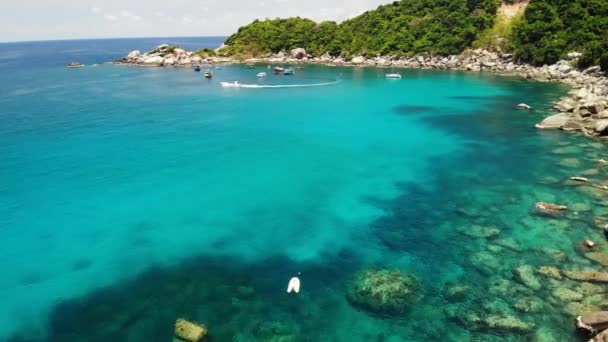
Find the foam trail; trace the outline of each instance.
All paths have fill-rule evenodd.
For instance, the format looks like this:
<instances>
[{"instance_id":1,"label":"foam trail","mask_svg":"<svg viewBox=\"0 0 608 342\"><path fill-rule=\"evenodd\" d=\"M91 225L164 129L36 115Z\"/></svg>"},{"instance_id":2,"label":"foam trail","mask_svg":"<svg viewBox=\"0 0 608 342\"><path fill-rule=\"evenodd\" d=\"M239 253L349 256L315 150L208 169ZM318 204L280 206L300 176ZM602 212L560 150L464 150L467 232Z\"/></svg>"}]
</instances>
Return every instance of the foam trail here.
<instances>
[{"instance_id":1,"label":"foam trail","mask_svg":"<svg viewBox=\"0 0 608 342\"><path fill-rule=\"evenodd\" d=\"M306 84L301 84L279 85L270 85L248 84L239 84L238 86L231 82L221 82L223 87L244 88L256 89L271 88L292 88L313 87L326 86L336 84L340 81L336 80L335 81L318 83Z\"/></svg>"}]
</instances>

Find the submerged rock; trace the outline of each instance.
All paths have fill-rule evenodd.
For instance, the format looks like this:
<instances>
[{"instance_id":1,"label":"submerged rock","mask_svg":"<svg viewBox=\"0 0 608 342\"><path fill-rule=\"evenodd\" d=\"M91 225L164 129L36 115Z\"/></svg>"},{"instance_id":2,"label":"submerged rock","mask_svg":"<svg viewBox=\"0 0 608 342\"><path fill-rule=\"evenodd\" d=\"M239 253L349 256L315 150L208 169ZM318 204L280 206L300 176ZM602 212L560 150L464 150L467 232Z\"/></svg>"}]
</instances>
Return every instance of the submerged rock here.
<instances>
[{"instance_id":1,"label":"submerged rock","mask_svg":"<svg viewBox=\"0 0 608 342\"><path fill-rule=\"evenodd\" d=\"M575 291L571 290L567 288L556 288L552 290L552 295L556 298L564 302L568 302L579 301L583 299L583 295Z\"/></svg>"},{"instance_id":2,"label":"submerged rock","mask_svg":"<svg viewBox=\"0 0 608 342\"><path fill-rule=\"evenodd\" d=\"M561 113L546 118L540 122L536 124L535 128L542 129L559 129L567 123L571 116L565 113Z\"/></svg>"},{"instance_id":3,"label":"submerged rock","mask_svg":"<svg viewBox=\"0 0 608 342\"><path fill-rule=\"evenodd\" d=\"M206 326L196 323L191 322L184 319L178 319L175 324L175 335L180 339L187 342L197 342L201 341L207 334L207 330Z\"/></svg>"},{"instance_id":4,"label":"submerged rock","mask_svg":"<svg viewBox=\"0 0 608 342\"><path fill-rule=\"evenodd\" d=\"M600 264L604 266L608 266L608 253L598 252L588 252L590 253L585 253L585 257Z\"/></svg>"},{"instance_id":5,"label":"submerged rock","mask_svg":"<svg viewBox=\"0 0 608 342\"><path fill-rule=\"evenodd\" d=\"M568 209L568 207L563 205L561 205L545 202L537 202L535 205L535 211L540 214L548 215L552 215L560 213Z\"/></svg>"},{"instance_id":6,"label":"submerged rock","mask_svg":"<svg viewBox=\"0 0 608 342\"><path fill-rule=\"evenodd\" d=\"M562 279L562 275L560 271L557 267L546 266L542 266L538 269L538 273L554 279Z\"/></svg>"},{"instance_id":7,"label":"submerged rock","mask_svg":"<svg viewBox=\"0 0 608 342\"><path fill-rule=\"evenodd\" d=\"M528 265L524 265L517 267L514 272L515 279L524 285L534 290L540 290L541 286L540 282L534 274L534 270L532 266Z\"/></svg>"},{"instance_id":8,"label":"submerged rock","mask_svg":"<svg viewBox=\"0 0 608 342\"><path fill-rule=\"evenodd\" d=\"M462 234L474 238L491 238L496 236L500 233L499 229L493 227L489 227L474 225L470 227L461 227L457 228L457 231Z\"/></svg>"},{"instance_id":9,"label":"submerged rock","mask_svg":"<svg viewBox=\"0 0 608 342\"><path fill-rule=\"evenodd\" d=\"M412 276L396 270L384 270L369 270L361 272L355 276L354 280L350 284L348 289L347 298L351 303L375 313L386 314L399 314L404 312L422 296L421 287L416 278Z\"/></svg>"},{"instance_id":10,"label":"submerged rock","mask_svg":"<svg viewBox=\"0 0 608 342\"><path fill-rule=\"evenodd\" d=\"M588 271L572 271L562 270L562 274L568 278L574 280L593 282L608 283L608 272Z\"/></svg>"},{"instance_id":11,"label":"submerged rock","mask_svg":"<svg viewBox=\"0 0 608 342\"><path fill-rule=\"evenodd\" d=\"M483 319L483 323L490 329L494 329L525 333L531 332L533 328L533 325L527 323L513 316L502 316L492 315Z\"/></svg>"},{"instance_id":12,"label":"submerged rock","mask_svg":"<svg viewBox=\"0 0 608 342\"><path fill-rule=\"evenodd\" d=\"M464 300L471 288L469 286L463 285L454 285L447 288L445 294L446 299L447 299L453 302L456 301L460 301Z\"/></svg>"},{"instance_id":13,"label":"submerged rock","mask_svg":"<svg viewBox=\"0 0 608 342\"><path fill-rule=\"evenodd\" d=\"M534 313L542 311L543 307L543 301L536 297L527 297L525 298L521 298L516 301L513 306L519 311L525 313Z\"/></svg>"}]
</instances>

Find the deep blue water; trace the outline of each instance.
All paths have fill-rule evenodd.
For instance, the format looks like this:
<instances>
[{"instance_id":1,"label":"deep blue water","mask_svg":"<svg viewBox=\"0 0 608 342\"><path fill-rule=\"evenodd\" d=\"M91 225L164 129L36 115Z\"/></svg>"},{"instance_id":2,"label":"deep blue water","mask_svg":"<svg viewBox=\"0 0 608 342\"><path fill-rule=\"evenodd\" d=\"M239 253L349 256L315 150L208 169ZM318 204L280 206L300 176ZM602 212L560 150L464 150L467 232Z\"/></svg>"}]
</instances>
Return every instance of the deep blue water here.
<instances>
[{"instance_id":1,"label":"deep blue water","mask_svg":"<svg viewBox=\"0 0 608 342\"><path fill-rule=\"evenodd\" d=\"M559 183L572 173L592 169L604 146L575 136L535 131L532 124L550 111L550 102L566 91L565 87L485 74L406 70L401 81L386 81L383 69L305 67L292 77L271 75L261 82L254 75L267 65L252 70L239 66L222 66L210 82L188 68L140 68L105 64L70 70L64 66L75 59L88 65L118 59L133 49L150 50L162 42L194 49L221 45L222 38L166 38L46 42L0 44L0 268L0 339L16 335L33 340L75 341L80 340L168 340L177 316L207 323L215 340L256 341L426 341L444 336L449 340L571 340L574 332L563 323L572 318L552 291L554 287L576 288L573 282L547 283L543 290L531 290L518 282L512 271L521 264L565 266L548 257L547 246L562 251L574 267L594 267L574 246L583 238L601 239L591 228L591 217L604 214L600 201ZM377 316L349 304L344 295L355 272L371 267L396 269L416 275L422 284L423 299L400 317ZM530 207L539 200L579 203L584 210L573 221L580 231L565 230L564 221L534 216ZM452 317L452 313L519 318L534 329L498 329ZM298 88L224 89L220 80L262 85L331 83L325 86ZM473 238L462 233L478 226L499 228L500 238ZM284 294L288 279L301 271L302 291L297 297ZM465 299L454 300L445 293L454 283L469 287ZM518 300L547 302L541 310L526 313L517 307ZM579 158L573 170L555 167L567 157ZM514 105L524 100L538 109L533 112L516 111ZM496 284L506 283L515 290L502 294ZM240 286L254 289L255 296L243 295ZM517 249L504 248L504 240L519 245Z\"/></svg>"}]
</instances>

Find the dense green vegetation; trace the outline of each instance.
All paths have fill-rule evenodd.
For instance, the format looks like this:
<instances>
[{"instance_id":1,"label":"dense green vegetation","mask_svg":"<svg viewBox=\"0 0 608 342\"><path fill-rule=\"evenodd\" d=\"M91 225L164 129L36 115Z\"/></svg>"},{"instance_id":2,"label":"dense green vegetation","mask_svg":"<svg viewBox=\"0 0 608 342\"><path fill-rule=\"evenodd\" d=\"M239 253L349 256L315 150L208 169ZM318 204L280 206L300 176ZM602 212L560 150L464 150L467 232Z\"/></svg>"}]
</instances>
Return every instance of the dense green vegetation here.
<instances>
[{"instance_id":1,"label":"dense green vegetation","mask_svg":"<svg viewBox=\"0 0 608 342\"><path fill-rule=\"evenodd\" d=\"M225 42L229 46L227 53L240 54L260 55L285 51L301 46L311 53L317 55L327 52L336 55L344 51L350 54L385 54L410 55L426 52L441 55L456 54L472 44L478 33L492 26L495 14L501 0L402 0L385 5L339 24L332 22L323 22L318 24L308 19L296 18L256 21L240 29Z\"/></svg>"},{"instance_id":2,"label":"dense green vegetation","mask_svg":"<svg viewBox=\"0 0 608 342\"><path fill-rule=\"evenodd\" d=\"M497 8L502 3L514 3L522 0L400 0L366 12L340 24L333 22L316 23L310 19L299 18L258 20L241 28L226 41L227 47L223 53L244 56L261 56L282 51L289 52L292 48L303 47L315 57L327 52L335 56L342 54L347 57L362 54L370 57L377 54L390 55L413 55L427 53L435 55L445 55L456 54L469 47L497 48L514 52L518 60L538 65L554 63L569 52L576 51L584 53L578 62L580 67L600 64L604 70L608 70L608 0L531 0L523 15L515 18L497 17Z\"/></svg>"},{"instance_id":3,"label":"dense green vegetation","mask_svg":"<svg viewBox=\"0 0 608 342\"><path fill-rule=\"evenodd\" d=\"M608 0L532 0L519 24L514 28L513 48L516 55L520 60L537 65L554 63L567 52L576 51L584 53L583 57L579 60L579 67L585 67L602 62L604 70L608 70Z\"/></svg>"}]
</instances>

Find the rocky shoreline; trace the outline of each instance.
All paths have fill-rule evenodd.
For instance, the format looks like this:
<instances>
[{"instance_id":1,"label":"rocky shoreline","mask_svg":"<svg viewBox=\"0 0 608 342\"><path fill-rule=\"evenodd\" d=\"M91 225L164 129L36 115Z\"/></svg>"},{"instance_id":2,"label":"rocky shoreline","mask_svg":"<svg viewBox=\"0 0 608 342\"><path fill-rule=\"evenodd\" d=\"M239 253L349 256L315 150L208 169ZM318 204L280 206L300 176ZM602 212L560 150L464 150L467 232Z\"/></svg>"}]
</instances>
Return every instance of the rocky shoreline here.
<instances>
[{"instance_id":1,"label":"rocky shoreline","mask_svg":"<svg viewBox=\"0 0 608 342\"><path fill-rule=\"evenodd\" d=\"M344 56L333 57L327 53L319 57L313 57L300 48L292 50L289 55L283 52L263 58L237 59L229 57L217 57L210 53L196 53L164 44L151 51L143 54L139 51L133 51L122 59L114 62L116 64L163 67L172 66L191 67L195 65L233 64L246 63L297 64L317 64L331 66L358 66L456 70L475 72L486 71L502 75L517 76L536 81L565 83L572 88L571 92L557 101L554 107L558 113L548 117L535 126L540 129L559 129L570 132L575 131L590 137L608 136L608 79L597 65L581 71L572 66L582 54L575 52L568 54L568 60L561 60L554 65L539 67L516 63L511 54L498 53L480 49L474 50L466 50L462 54L443 57L421 56L409 57L379 56L371 58L360 56L349 59ZM213 52L220 53L221 47Z\"/></svg>"}]
</instances>

